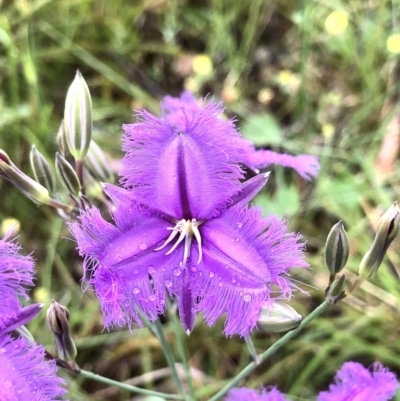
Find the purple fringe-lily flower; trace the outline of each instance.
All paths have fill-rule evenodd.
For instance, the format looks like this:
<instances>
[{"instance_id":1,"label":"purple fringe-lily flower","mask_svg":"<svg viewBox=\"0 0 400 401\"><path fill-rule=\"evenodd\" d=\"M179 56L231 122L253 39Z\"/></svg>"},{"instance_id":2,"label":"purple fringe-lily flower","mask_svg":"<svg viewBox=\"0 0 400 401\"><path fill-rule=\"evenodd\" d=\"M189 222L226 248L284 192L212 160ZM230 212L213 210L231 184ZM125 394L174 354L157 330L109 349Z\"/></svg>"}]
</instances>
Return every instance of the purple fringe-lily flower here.
<instances>
[{"instance_id":1,"label":"purple fringe-lily flower","mask_svg":"<svg viewBox=\"0 0 400 401\"><path fill-rule=\"evenodd\" d=\"M141 314L152 321L165 311L165 292L176 298L183 327L189 333L193 330L196 312L203 313L207 324L212 325L221 315L226 314L225 334L247 336L255 326L261 306L273 298L289 298L293 286L288 276L289 268L308 266L303 259L303 247L298 234L287 233L287 223L274 216L262 218L260 210L246 205L266 184L268 174L260 174L241 184L243 173L239 164L243 157L242 140L232 122L220 120L221 106L211 102L197 112L183 113L179 118L179 127L166 114L159 119L144 111L139 113L137 124L125 125L124 148L126 154L122 162L121 181L124 189L109 185L104 188L116 206L113 216L114 224L105 221L96 207L83 212L78 221L70 226L84 260L84 265L100 301L106 326L130 324L134 321L141 324Z\"/></svg>"},{"instance_id":2,"label":"purple fringe-lily flower","mask_svg":"<svg viewBox=\"0 0 400 401\"><path fill-rule=\"evenodd\" d=\"M19 253L20 245L10 240L12 233L11 231L4 238L0 240L0 331L14 322L21 316L21 304L18 297L29 299L26 286L33 286L34 263L31 256L24 256Z\"/></svg>"},{"instance_id":3,"label":"purple fringe-lily flower","mask_svg":"<svg viewBox=\"0 0 400 401\"><path fill-rule=\"evenodd\" d=\"M286 397L274 387L270 387L272 388L262 390L260 392L253 389L243 388L235 388L230 391L224 401L287 401Z\"/></svg>"},{"instance_id":4,"label":"purple fringe-lily flower","mask_svg":"<svg viewBox=\"0 0 400 401\"><path fill-rule=\"evenodd\" d=\"M21 337L15 339L8 335L0 335L0 401L47 401L60 400L62 395L66 393L66 390L60 386L64 384L64 380L56 376L57 367L54 361L44 361L45 351L42 347Z\"/></svg>"},{"instance_id":5,"label":"purple fringe-lily flower","mask_svg":"<svg viewBox=\"0 0 400 401\"><path fill-rule=\"evenodd\" d=\"M316 401L388 401L394 396L399 385L395 375L379 363L375 363L369 370L359 363L353 362L346 362L336 374L334 380L334 384L331 384L329 391L321 392Z\"/></svg>"},{"instance_id":6,"label":"purple fringe-lily flower","mask_svg":"<svg viewBox=\"0 0 400 401\"><path fill-rule=\"evenodd\" d=\"M260 149L256 150L252 142L242 138L242 142L241 146L244 152L241 162L250 168L256 171L263 169L271 165L275 164L290 168L294 170L306 180L309 180L317 175L320 167L317 156L308 155L301 155L295 156L288 154L282 154L269 150ZM180 127L182 123L182 116L192 115L199 111L202 107L191 92L185 91L177 98L166 96L163 102L163 108L167 113L170 123Z\"/></svg>"},{"instance_id":7,"label":"purple fringe-lily flower","mask_svg":"<svg viewBox=\"0 0 400 401\"><path fill-rule=\"evenodd\" d=\"M14 338L8 334L22 325L30 321L40 312L42 304L34 304L22 308L19 297L29 298L25 286L33 286L34 263L31 256L24 256L19 253L20 245L10 240L12 233L8 233L4 239L0 240L0 401L50 401L59 399L67 391L59 386L65 382L55 375L57 369L55 363L44 360L45 351L42 347L22 337Z\"/></svg>"}]
</instances>

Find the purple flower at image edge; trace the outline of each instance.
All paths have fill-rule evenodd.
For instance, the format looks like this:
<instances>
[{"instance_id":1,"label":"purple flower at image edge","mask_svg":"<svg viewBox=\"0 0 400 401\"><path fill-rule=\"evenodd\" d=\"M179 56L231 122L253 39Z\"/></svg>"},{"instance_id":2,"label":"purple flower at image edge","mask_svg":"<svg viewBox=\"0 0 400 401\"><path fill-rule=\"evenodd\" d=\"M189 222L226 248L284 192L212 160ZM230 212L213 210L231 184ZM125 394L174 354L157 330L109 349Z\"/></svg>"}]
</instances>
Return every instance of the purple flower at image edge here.
<instances>
[{"instance_id":1,"label":"purple flower at image edge","mask_svg":"<svg viewBox=\"0 0 400 401\"><path fill-rule=\"evenodd\" d=\"M16 242L9 239L13 233L9 232L0 242L0 292L1 296L0 303L0 401L50 401L58 399L67 391L59 385L66 383L56 375L56 366L54 362L44 360L45 351L42 347L29 341L23 337L15 337L8 334L36 317L42 308L42 304L34 304L22 307L18 297L21 296L28 299L28 292L25 286L33 286L34 263L31 256L24 256L19 253L21 247Z\"/></svg>"},{"instance_id":2,"label":"purple flower at image edge","mask_svg":"<svg viewBox=\"0 0 400 401\"><path fill-rule=\"evenodd\" d=\"M241 162L250 168L256 171L267 167L274 164L293 169L304 179L309 180L317 175L320 167L318 157L311 155L297 155L283 154L268 150L261 149L256 150L252 142L243 138L242 143L243 153ZM178 128L180 127L184 116L192 115L202 109L203 106L199 103L191 92L185 91L177 98L166 96L163 102L163 107L168 117L171 124L175 124ZM207 104L203 101L203 105Z\"/></svg>"},{"instance_id":3,"label":"purple flower at image edge","mask_svg":"<svg viewBox=\"0 0 400 401\"><path fill-rule=\"evenodd\" d=\"M230 391L224 401L287 401L286 397L274 387L271 387L266 389L259 391L253 389L243 388L235 388Z\"/></svg>"},{"instance_id":4,"label":"purple flower at image edge","mask_svg":"<svg viewBox=\"0 0 400 401\"><path fill-rule=\"evenodd\" d=\"M316 401L389 401L394 396L399 385L395 374L386 369L379 363L373 364L369 370L359 363L353 362L346 362L336 374L334 379L334 383L330 385L329 390L320 393Z\"/></svg>"},{"instance_id":5,"label":"purple flower at image edge","mask_svg":"<svg viewBox=\"0 0 400 401\"><path fill-rule=\"evenodd\" d=\"M45 353L44 348L21 337L15 339L8 335L0 335L0 401L47 401L60 400L62 395L66 393L65 389L60 386L66 383L56 375L57 368L54 361L44 361Z\"/></svg>"},{"instance_id":6,"label":"purple flower at image edge","mask_svg":"<svg viewBox=\"0 0 400 401\"><path fill-rule=\"evenodd\" d=\"M117 206L113 214L114 224L105 221L97 208L92 208L81 214L79 221L69 226L77 241L79 251L84 258L84 269L90 272L90 280L100 301L106 326L141 323L140 313L153 322L165 309L165 292L176 298L183 327L188 333L193 329L196 312L202 313L210 326L222 315L226 313L225 335L247 335L255 326L262 305L277 298L289 298L294 287L288 275L289 268L308 266L303 259L304 244L300 243L300 235L287 232L287 223L274 216L261 218L261 209L246 206L265 184L269 175L260 174L241 184L243 173L239 164L243 158L243 141L232 122L220 120L221 106L212 102L197 111L180 115L179 129L167 114L158 118L144 111L138 114L136 124L125 125L124 148L125 154L121 171L123 189L105 184L105 190Z\"/></svg>"}]
</instances>

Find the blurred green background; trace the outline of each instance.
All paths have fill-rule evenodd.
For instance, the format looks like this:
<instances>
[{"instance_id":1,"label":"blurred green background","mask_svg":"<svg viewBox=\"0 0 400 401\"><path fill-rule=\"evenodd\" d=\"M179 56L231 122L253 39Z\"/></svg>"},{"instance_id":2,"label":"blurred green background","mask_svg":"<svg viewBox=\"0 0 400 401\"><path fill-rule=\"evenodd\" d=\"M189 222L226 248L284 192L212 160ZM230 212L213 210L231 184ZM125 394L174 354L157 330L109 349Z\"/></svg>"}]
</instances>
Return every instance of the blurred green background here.
<instances>
[{"instance_id":1,"label":"blurred green background","mask_svg":"<svg viewBox=\"0 0 400 401\"><path fill-rule=\"evenodd\" d=\"M267 189L254 202L264 207L265 213L278 213L291 221L291 229L300 231L306 239L311 270L292 273L310 295L298 294L290 304L305 315L322 301L328 278L323 262L323 246L330 227L340 219L344 221L350 240L350 259L346 271L349 281L354 282L359 262L371 243L380 216L399 196L399 166L400 130L399 109L400 1L370 0L323 1L209 0L112 0L2 0L0 6L0 146L23 171L30 175L29 154L32 143L53 163L56 147L56 134L62 118L66 92L79 68L91 89L94 111L94 138L102 146L117 173L120 154L121 123L133 122L132 109L144 107L154 112L160 112L160 99L167 94L178 96L185 88L191 90L200 98L209 94L225 101L228 116L236 115L243 134L259 146L295 154L306 153L319 155L322 169L317 179L308 184L291 171L275 167ZM24 197L4 180L0 180L0 219L17 219L20 223L20 239L26 253L34 251L38 273L33 299L47 303L53 298L68 307L71 313L71 325L78 349L78 363L85 368L115 379L162 391L174 391L159 344L147 329L104 333L97 300L90 290L81 295L81 262L65 225L50 208L36 205ZM400 374L400 285L400 244L397 239L391 247L377 277L337 305L253 373L245 385L256 387L274 384L297 400L311 400L316 392L327 388L336 370L347 360L361 361L366 367L377 360ZM209 329L199 318L196 328L186 342L199 399L206 400L251 359L241 338L226 339L222 335L223 321ZM70 400L130 400L142 398L62 373L69 381ZM43 314L29 325L37 340L52 349L52 339ZM278 336L255 332L253 338L258 352L266 349ZM167 317L164 323L171 346L176 344L176 334Z\"/></svg>"}]
</instances>

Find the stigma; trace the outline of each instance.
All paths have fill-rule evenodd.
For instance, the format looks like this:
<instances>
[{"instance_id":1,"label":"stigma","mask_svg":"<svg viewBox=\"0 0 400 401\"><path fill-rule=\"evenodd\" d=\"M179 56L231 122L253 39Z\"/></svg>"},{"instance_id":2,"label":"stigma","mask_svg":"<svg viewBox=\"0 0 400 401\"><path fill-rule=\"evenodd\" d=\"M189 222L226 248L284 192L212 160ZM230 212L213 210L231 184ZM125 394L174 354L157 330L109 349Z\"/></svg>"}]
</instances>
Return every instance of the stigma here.
<instances>
[{"instance_id":1,"label":"stigma","mask_svg":"<svg viewBox=\"0 0 400 401\"><path fill-rule=\"evenodd\" d=\"M182 265L185 266L190 254L193 237L196 239L198 247L198 253L199 255L197 263L200 263L202 259L202 243L201 236L200 232L198 228L202 223L202 221L198 221L195 219L187 220L183 219L178 221L174 227L168 227L167 229L172 231L170 235L160 247L153 249L156 251L158 251L165 248L168 244L172 242L179 233L179 236L174 244L171 248L166 254L167 255L171 254L178 246L184 240L184 252L183 256Z\"/></svg>"}]
</instances>

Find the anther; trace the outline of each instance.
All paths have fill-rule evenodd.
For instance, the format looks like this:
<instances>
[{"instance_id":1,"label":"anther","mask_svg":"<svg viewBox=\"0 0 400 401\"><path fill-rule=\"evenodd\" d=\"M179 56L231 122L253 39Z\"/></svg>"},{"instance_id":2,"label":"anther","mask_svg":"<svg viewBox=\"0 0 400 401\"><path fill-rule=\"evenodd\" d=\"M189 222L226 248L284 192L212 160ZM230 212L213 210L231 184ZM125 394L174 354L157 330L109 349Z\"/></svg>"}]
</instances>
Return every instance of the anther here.
<instances>
[{"instance_id":1,"label":"anther","mask_svg":"<svg viewBox=\"0 0 400 401\"><path fill-rule=\"evenodd\" d=\"M159 247L154 250L158 251L166 247L169 243L173 241L179 232L180 234L174 245L171 248L166 254L167 255L171 254L178 246L185 239L184 247L183 260L180 264L185 265L190 255L191 245L193 236L195 237L198 245L198 251L199 255L197 263L200 263L202 259L202 245L201 236L200 232L198 228L202 221L196 221L196 219L192 219L191 221L182 219L173 227L168 227L167 229L173 231L163 244Z\"/></svg>"}]
</instances>

